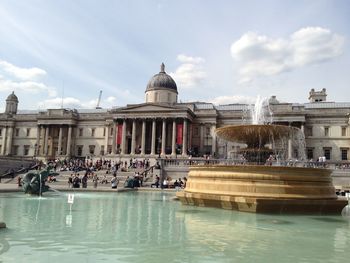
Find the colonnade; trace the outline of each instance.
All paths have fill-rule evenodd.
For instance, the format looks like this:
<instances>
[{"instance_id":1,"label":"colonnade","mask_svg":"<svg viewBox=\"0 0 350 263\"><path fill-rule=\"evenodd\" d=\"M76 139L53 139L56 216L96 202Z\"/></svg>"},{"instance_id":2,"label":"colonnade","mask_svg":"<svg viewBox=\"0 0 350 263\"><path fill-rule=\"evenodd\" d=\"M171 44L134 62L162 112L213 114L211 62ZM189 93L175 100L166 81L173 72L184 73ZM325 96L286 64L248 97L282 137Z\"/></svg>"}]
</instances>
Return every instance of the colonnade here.
<instances>
[{"instance_id":1,"label":"colonnade","mask_svg":"<svg viewBox=\"0 0 350 263\"><path fill-rule=\"evenodd\" d=\"M133 155L137 154L146 155L144 154L157 155L156 147L160 145L158 154L162 155L166 155L167 135L171 134L171 155L176 155L177 137L181 137L182 151L182 155L187 155L188 143L188 120L185 118L131 118L119 119L114 119L112 145L112 153L119 153L122 155L129 154ZM107 127L107 134L105 142L106 146L105 147L107 150L108 143L109 127ZM182 125L182 134L179 135L177 125ZM131 144L128 148L127 139L131 137ZM137 152L137 141L139 141L140 151ZM169 130L167 125L171 125L171 133L166 132ZM146 145L150 146L150 150L146 153ZM137 140L137 136L141 136L141 139ZM136 128L141 124L141 129ZM121 141L116 141L118 137ZM119 147L118 151L117 150L118 145Z\"/></svg>"},{"instance_id":2,"label":"colonnade","mask_svg":"<svg viewBox=\"0 0 350 263\"><path fill-rule=\"evenodd\" d=\"M2 141L1 155L10 155L11 153L13 137L13 133L14 129L12 126L6 126L2 128Z\"/></svg>"},{"instance_id":3,"label":"colonnade","mask_svg":"<svg viewBox=\"0 0 350 263\"><path fill-rule=\"evenodd\" d=\"M35 153L36 156L40 155L47 156L49 155L49 139L50 133L51 131L51 134L54 129L58 129L59 130L58 134L57 155L60 156L62 155L69 156L71 155L72 129L72 125L59 125L61 126L55 125L38 125L37 132L36 140ZM66 144L64 148L63 144L63 136L64 130L68 130L65 137L66 137ZM52 141L52 146L53 148L54 144ZM52 155L56 155L56 153L52 153ZM52 152L55 149L51 149ZM54 139L52 135L52 140Z\"/></svg>"}]
</instances>

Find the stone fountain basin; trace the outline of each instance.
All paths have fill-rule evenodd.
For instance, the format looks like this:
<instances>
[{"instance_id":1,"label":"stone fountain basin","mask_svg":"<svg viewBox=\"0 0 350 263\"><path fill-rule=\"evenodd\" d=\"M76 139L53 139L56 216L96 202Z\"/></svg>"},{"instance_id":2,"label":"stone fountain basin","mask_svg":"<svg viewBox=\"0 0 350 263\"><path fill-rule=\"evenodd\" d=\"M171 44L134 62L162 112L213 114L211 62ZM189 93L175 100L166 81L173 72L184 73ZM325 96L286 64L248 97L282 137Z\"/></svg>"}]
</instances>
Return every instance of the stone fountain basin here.
<instances>
[{"instance_id":1,"label":"stone fountain basin","mask_svg":"<svg viewBox=\"0 0 350 263\"><path fill-rule=\"evenodd\" d=\"M235 142L244 143L248 145L248 148L258 148L262 147L272 139L277 139L289 136L293 132L298 131L298 128L288 126L280 125L274 125L259 124L255 125L231 125L223 127L216 129L216 134L221 138L228 141Z\"/></svg>"},{"instance_id":2,"label":"stone fountain basin","mask_svg":"<svg viewBox=\"0 0 350 263\"><path fill-rule=\"evenodd\" d=\"M190 167L186 189L182 192L176 193L182 203L193 205L217 207L249 212L284 213L292 212L305 213L341 213L341 210L347 205L347 200L339 200L335 193L335 191L330 174L332 170L314 168L284 167L253 165L232 165L228 166L224 165L202 165Z\"/></svg>"}]
</instances>

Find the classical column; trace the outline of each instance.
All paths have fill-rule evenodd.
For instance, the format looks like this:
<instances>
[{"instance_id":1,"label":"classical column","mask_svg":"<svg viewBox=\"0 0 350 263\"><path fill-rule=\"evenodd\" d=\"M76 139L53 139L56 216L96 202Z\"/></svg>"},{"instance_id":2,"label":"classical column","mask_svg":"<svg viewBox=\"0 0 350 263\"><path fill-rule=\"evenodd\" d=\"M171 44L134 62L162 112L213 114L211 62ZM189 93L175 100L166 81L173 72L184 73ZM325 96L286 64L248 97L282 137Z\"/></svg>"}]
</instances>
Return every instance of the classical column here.
<instances>
[{"instance_id":1,"label":"classical column","mask_svg":"<svg viewBox=\"0 0 350 263\"><path fill-rule=\"evenodd\" d=\"M292 159L292 140L290 139L288 139L288 159Z\"/></svg>"},{"instance_id":2,"label":"classical column","mask_svg":"<svg viewBox=\"0 0 350 263\"><path fill-rule=\"evenodd\" d=\"M215 125L212 126L212 132L211 130L212 136L212 154L213 156L215 152L216 154L216 136L215 129Z\"/></svg>"},{"instance_id":3,"label":"classical column","mask_svg":"<svg viewBox=\"0 0 350 263\"><path fill-rule=\"evenodd\" d=\"M114 140L113 142L115 146L115 152L118 153L119 153L117 147L118 143L117 140L119 132L118 122L115 122L114 125L115 129Z\"/></svg>"},{"instance_id":4,"label":"classical column","mask_svg":"<svg viewBox=\"0 0 350 263\"><path fill-rule=\"evenodd\" d=\"M171 155L175 156L176 154L176 121L174 118L173 122L172 131L172 151Z\"/></svg>"},{"instance_id":5,"label":"classical column","mask_svg":"<svg viewBox=\"0 0 350 263\"><path fill-rule=\"evenodd\" d=\"M108 152L108 148L109 134L109 125L106 125L105 128L105 139L104 150L104 154L105 156Z\"/></svg>"},{"instance_id":6,"label":"classical column","mask_svg":"<svg viewBox=\"0 0 350 263\"><path fill-rule=\"evenodd\" d=\"M142 128L141 143L141 155L144 155L145 153L145 144L146 128L146 120L143 120L142 124Z\"/></svg>"},{"instance_id":7,"label":"classical column","mask_svg":"<svg viewBox=\"0 0 350 263\"><path fill-rule=\"evenodd\" d=\"M165 155L165 151L166 137L166 119L163 119L162 126L162 138L161 151L161 155Z\"/></svg>"},{"instance_id":8,"label":"classical column","mask_svg":"<svg viewBox=\"0 0 350 263\"><path fill-rule=\"evenodd\" d=\"M126 119L123 119L122 134L121 150L121 154L125 154L126 142Z\"/></svg>"},{"instance_id":9,"label":"classical column","mask_svg":"<svg viewBox=\"0 0 350 263\"><path fill-rule=\"evenodd\" d=\"M44 155L47 156L48 154L48 144L49 130L49 126L47 126L45 130L45 142Z\"/></svg>"},{"instance_id":10,"label":"classical column","mask_svg":"<svg viewBox=\"0 0 350 263\"><path fill-rule=\"evenodd\" d=\"M131 154L135 154L136 142L136 119L133 119L132 124L132 133L131 148Z\"/></svg>"},{"instance_id":11,"label":"classical column","mask_svg":"<svg viewBox=\"0 0 350 263\"><path fill-rule=\"evenodd\" d=\"M187 154L187 119L184 119L183 124L183 134L182 151L182 155L186 156Z\"/></svg>"},{"instance_id":12,"label":"classical column","mask_svg":"<svg viewBox=\"0 0 350 263\"><path fill-rule=\"evenodd\" d=\"M7 143L6 150L6 154L9 155L10 155L12 151L12 147L13 131L13 127L8 127Z\"/></svg>"},{"instance_id":13,"label":"classical column","mask_svg":"<svg viewBox=\"0 0 350 263\"><path fill-rule=\"evenodd\" d=\"M68 130L68 134L67 143L66 155L69 156L71 155L71 141L72 137L71 139L72 135L72 126L69 126Z\"/></svg>"},{"instance_id":14,"label":"classical column","mask_svg":"<svg viewBox=\"0 0 350 263\"><path fill-rule=\"evenodd\" d=\"M204 151L204 127L205 127L201 122L200 127L200 148L199 146L200 150L200 154L203 155Z\"/></svg>"},{"instance_id":15,"label":"classical column","mask_svg":"<svg viewBox=\"0 0 350 263\"><path fill-rule=\"evenodd\" d=\"M1 155L5 155L5 150L6 146L5 148L6 139L7 135L6 137L7 127L4 127L2 133L2 142Z\"/></svg>"},{"instance_id":16,"label":"classical column","mask_svg":"<svg viewBox=\"0 0 350 263\"><path fill-rule=\"evenodd\" d=\"M157 120L153 119L152 124L152 131L151 146L151 155L155 155L155 151L156 137L156 121Z\"/></svg>"},{"instance_id":17,"label":"classical column","mask_svg":"<svg viewBox=\"0 0 350 263\"><path fill-rule=\"evenodd\" d=\"M59 133L58 148L58 155L61 155L62 153L62 149L61 151L62 145L62 132L63 128L61 126L59 129Z\"/></svg>"},{"instance_id":18,"label":"classical column","mask_svg":"<svg viewBox=\"0 0 350 263\"><path fill-rule=\"evenodd\" d=\"M113 131L112 146L112 154L116 154L116 141L117 129L117 125L115 125L114 121L113 123Z\"/></svg>"},{"instance_id":19,"label":"classical column","mask_svg":"<svg viewBox=\"0 0 350 263\"><path fill-rule=\"evenodd\" d=\"M41 126L39 124L37 127L37 133L35 146L34 151L34 156L38 156L39 154L40 137Z\"/></svg>"},{"instance_id":20,"label":"classical column","mask_svg":"<svg viewBox=\"0 0 350 263\"><path fill-rule=\"evenodd\" d=\"M301 124L301 131L303 135L304 133L304 124Z\"/></svg>"}]
</instances>

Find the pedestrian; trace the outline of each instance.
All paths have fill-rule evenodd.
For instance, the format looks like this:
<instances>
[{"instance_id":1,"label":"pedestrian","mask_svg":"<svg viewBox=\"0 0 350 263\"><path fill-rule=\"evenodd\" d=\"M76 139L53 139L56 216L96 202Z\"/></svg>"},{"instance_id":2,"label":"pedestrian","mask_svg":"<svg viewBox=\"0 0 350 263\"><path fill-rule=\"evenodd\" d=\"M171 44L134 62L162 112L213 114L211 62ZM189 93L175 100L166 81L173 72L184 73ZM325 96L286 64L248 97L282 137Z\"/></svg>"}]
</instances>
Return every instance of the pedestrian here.
<instances>
[{"instance_id":1,"label":"pedestrian","mask_svg":"<svg viewBox=\"0 0 350 263\"><path fill-rule=\"evenodd\" d=\"M73 175L72 173L68 179L68 184L69 188L72 188L73 182Z\"/></svg>"},{"instance_id":2,"label":"pedestrian","mask_svg":"<svg viewBox=\"0 0 350 263\"><path fill-rule=\"evenodd\" d=\"M119 181L116 176L117 175L113 175L113 178L111 180L111 185L112 189L116 189L119 182Z\"/></svg>"},{"instance_id":3,"label":"pedestrian","mask_svg":"<svg viewBox=\"0 0 350 263\"><path fill-rule=\"evenodd\" d=\"M99 179L98 179L97 175L93 173L93 178L92 176L93 180L92 178L93 182L93 187L96 188L97 188L98 182Z\"/></svg>"}]
</instances>

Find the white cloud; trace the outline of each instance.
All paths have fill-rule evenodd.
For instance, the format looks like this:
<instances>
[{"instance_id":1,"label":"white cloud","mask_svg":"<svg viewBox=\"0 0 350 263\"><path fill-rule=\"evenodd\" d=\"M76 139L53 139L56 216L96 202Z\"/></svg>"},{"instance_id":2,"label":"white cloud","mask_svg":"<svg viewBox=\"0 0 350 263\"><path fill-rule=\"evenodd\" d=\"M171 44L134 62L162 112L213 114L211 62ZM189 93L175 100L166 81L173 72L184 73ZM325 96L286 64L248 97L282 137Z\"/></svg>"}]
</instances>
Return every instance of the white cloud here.
<instances>
[{"instance_id":1,"label":"white cloud","mask_svg":"<svg viewBox=\"0 0 350 263\"><path fill-rule=\"evenodd\" d=\"M21 80L34 80L41 77L46 75L46 71L42 69L36 67L28 68L24 68L18 67L10 63L3 60L0 60L0 69Z\"/></svg>"},{"instance_id":2,"label":"white cloud","mask_svg":"<svg viewBox=\"0 0 350 263\"><path fill-rule=\"evenodd\" d=\"M49 97L53 97L57 95L56 89L46 84L39 80L42 77L46 75L46 71L35 67L31 68L24 68L18 67L10 63L0 59L0 91L9 92L13 91L18 92L23 92L31 94L37 94L45 92L47 93Z\"/></svg>"},{"instance_id":3,"label":"white cloud","mask_svg":"<svg viewBox=\"0 0 350 263\"><path fill-rule=\"evenodd\" d=\"M63 102L63 107L66 108L80 108L81 106L81 102L77 99L70 97L65 97L62 102L62 98L56 97L56 98L44 100L44 101L38 103L38 107L41 109L52 109L61 108Z\"/></svg>"},{"instance_id":4,"label":"white cloud","mask_svg":"<svg viewBox=\"0 0 350 263\"><path fill-rule=\"evenodd\" d=\"M318 27L307 27L299 30L292 34L286 39L281 38L277 39L272 38L252 32L246 33L238 40L231 45L231 55L240 64L239 76L240 74L240 82L244 82L251 81L253 78L261 76L270 76L311 64L315 64L330 60L342 54L345 38L330 31L330 30Z\"/></svg>"},{"instance_id":5,"label":"white cloud","mask_svg":"<svg viewBox=\"0 0 350 263\"><path fill-rule=\"evenodd\" d=\"M242 96L236 95L238 96L222 96L216 97L208 101L216 105L235 104L254 104L256 100L256 98L247 96Z\"/></svg>"},{"instance_id":6,"label":"white cloud","mask_svg":"<svg viewBox=\"0 0 350 263\"><path fill-rule=\"evenodd\" d=\"M187 56L183 54L181 54L177 56L177 60L181 62L182 63L194 63L196 64L203 63L206 61L203 58L199 57L193 57Z\"/></svg>"},{"instance_id":7,"label":"white cloud","mask_svg":"<svg viewBox=\"0 0 350 263\"><path fill-rule=\"evenodd\" d=\"M4 79L4 78L0 76L0 91L4 91L8 92L15 91L21 91L32 94L37 94L43 92L47 92L50 97L55 96L57 95L56 90L52 87L50 87L42 83L33 81L26 81L18 82L7 79Z\"/></svg>"},{"instance_id":8,"label":"white cloud","mask_svg":"<svg viewBox=\"0 0 350 263\"><path fill-rule=\"evenodd\" d=\"M109 96L106 100L106 102L110 103L114 103L116 100L117 99L113 96Z\"/></svg>"},{"instance_id":9,"label":"white cloud","mask_svg":"<svg viewBox=\"0 0 350 263\"><path fill-rule=\"evenodd\" d=\"M72 97L64 97L62 102L62 98L57 97L55 98L49 99L39 102L37 105L39 109L54 109L61 108L63 103L63 108L82 109L92 109L96 108L98 99L94 99L86 101L82 101L79 99ZM116 105L114 103L116 99L116 98L112 96L111 96L100 102L100 106L103 108L110 108Z\"/></svg>"},{"instance_id":10,"label":"white cloud","mask_svg":"<svg viewBox=\"0 0 350 263\"><path fill-rule=\"evenodd\" d=\"M205 61L203 58L199 57L192 57L181 54L177 56L177 60L181 62L182 64L177 68L175 72L171 73L169 73L174 79L179 87L184 88L194 87L198 85L206 78L206 74L204 70L203 69L203 64Z\"/></svg>"}]
</instances>

